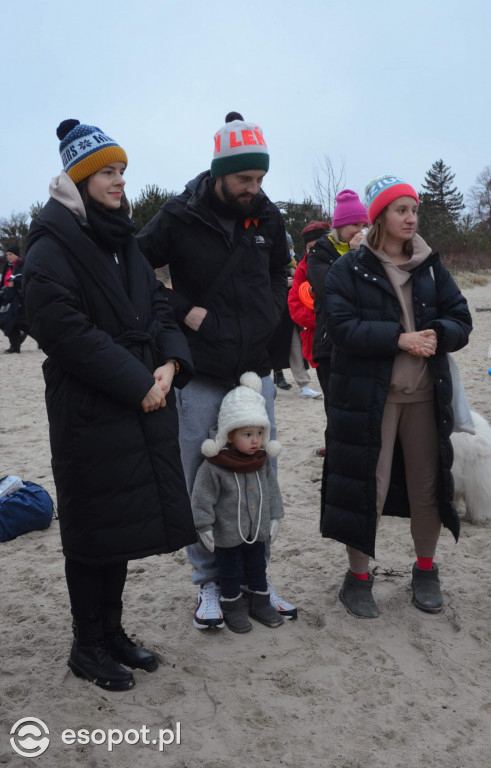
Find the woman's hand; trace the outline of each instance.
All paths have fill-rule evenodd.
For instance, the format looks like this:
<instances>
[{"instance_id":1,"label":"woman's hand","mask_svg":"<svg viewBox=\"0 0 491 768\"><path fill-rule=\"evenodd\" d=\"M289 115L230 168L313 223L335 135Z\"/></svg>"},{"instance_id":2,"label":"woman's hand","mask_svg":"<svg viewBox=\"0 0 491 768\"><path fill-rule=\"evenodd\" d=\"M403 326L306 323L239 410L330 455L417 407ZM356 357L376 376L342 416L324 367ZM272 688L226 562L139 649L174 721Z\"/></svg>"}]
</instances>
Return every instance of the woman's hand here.
<instances>
[{"instance_id":1,"label":"woman's hand","mask_svg":"<svg viewBox=\"0 0 491 768\"><path fill-rule=\"evenodd\" d=\"M166 404L165 398L159 385L156 381L145 397L141 402L142 410L146 413L153 411L165 406Z\"/></svg>"},{"instance_id":2,"label":"woman's hand","mask_svg":"<svg viewBox=\"0 0 491 768\"><path fill-rule=\"evenodd\" d=\"M362 232L357 232L349 242L349 246L351 250L357 250L364 235L364 233Z\"/></svg>"},{"instance_id":3,"label":"woman's hand","mask_svg":"<svg viewBox=\"0 0 491 768\"><path fill-rule=\"evenodd\" d=\"M165 397L171 388L176 368L173 361L168 361L168 362L156 369L153 375L156 382L159 386L164 399L164 406L165 404Z\"/></svg>"},{"instance_id":4,"label":"woman's hand","mask_svg":"<svg viewBox=\"0 0 491 768\"><path fill-rule=\"evenodd\" d=\"M428 357L432 356L436 353L437 343L437 337L436 332L431 328L426 330L417 332L401 333L399 337L398 347L403 350L414 356L421 357Z\"/></svg>"}]
</instances>

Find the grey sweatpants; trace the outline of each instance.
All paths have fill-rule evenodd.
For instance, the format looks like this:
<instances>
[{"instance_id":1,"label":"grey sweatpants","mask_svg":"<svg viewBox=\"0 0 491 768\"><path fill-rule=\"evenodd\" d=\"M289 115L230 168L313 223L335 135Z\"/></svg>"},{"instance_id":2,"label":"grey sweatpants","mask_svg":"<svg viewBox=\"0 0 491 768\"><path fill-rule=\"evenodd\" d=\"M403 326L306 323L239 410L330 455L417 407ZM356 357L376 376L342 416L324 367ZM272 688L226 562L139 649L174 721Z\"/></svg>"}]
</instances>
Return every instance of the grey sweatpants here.
<instances>
[{"instance_id":1,"label":"grey sweatpants","mask_svg":"<svg viewBox=\"0 0 491 768\"><path fill-rule=\"evenodd\" d=\"M176 390L176 396L179 419L179 438L182 462L188 491L191 493L197 471L204 458L201 452L201 445L209 436L209 432L216 424L221 403L230 388L212 380L198 375L181 390ZM194 569L192 578L193 584L200 584L219 579L214 553L208 551L200 542L186 548L188 558ZM276 439L276 425L274 415L274 399L277 391L270 376L262 378L262 393L266 401L266 409L271 427L270 439ZM269 561L270 553L270 543L269 538L266 543L266 560ZM275 471L277 462L273 459L272 464Z\"/></svg>"},{"instance_id":2,"label":"grey sweatpants","mask_svg":"<svg viewBox=\"0 0 491 768\"><path fill-rule=\"evenodd\" d=\"M412 403L386 403L381 426L382 445L376 471L377 493L377 526L383 510L389 487L394 447L397 435L402 447L411 518L411 532L417 556L429 558L434 556L441 528L441 524L438 510L438 475L439 455L438 440L433 401ZM351 547L347 547L350 570L355 573L366 573L368 569L369 556Z\"/></svg>"}]
</instances>

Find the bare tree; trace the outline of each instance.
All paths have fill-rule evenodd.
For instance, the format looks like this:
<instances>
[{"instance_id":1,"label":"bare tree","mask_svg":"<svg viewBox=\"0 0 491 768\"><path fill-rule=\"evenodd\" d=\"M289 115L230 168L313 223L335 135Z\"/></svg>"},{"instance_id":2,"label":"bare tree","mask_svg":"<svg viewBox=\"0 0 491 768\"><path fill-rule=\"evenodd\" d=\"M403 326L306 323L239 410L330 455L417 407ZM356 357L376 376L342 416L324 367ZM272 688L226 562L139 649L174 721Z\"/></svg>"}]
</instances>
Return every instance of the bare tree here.
<instances>
[{"instance_id":1,"label":"bare tree","mask_svg":"<svg viewBox=\"0 0 491 768\"><path fill-rule=\"evenodd\" d=\"M336 195L345 187L345 169L346 161L343 157L339 171L336 170L329 156L325 155L318 167L314 169L314 192L316 200L321 204L323 210L330 220L333 214L336 202Z\"/></svg>"},{"instance_id":2,"label":"bare tree","mask_svg":"<svg viewBox=\"0 0 491 768\"><path fill-rule=\"evenodd\" d=\"M484 225L486 229L491 229L491 166L487 166L478 176L475 184L471 189L469 195L469 204L473 215L477 224Z\"/></svg>"}]
</instances>

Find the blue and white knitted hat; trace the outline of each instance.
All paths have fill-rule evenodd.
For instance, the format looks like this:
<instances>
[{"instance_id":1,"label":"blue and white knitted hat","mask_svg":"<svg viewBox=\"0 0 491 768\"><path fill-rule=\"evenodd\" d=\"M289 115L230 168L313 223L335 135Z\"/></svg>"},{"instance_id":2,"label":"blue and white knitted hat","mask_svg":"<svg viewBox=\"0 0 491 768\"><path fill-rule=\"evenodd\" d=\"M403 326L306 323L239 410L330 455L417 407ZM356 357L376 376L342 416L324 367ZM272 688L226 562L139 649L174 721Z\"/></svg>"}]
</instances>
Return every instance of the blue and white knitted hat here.
<instances>
[{"instance_id":1,"label":"blue and white knitted hat","mask_svg":"<svg viewBox=\"0 0 491 768\"><path fill-rule=\"evenodd\" d=\"M70 119L64 121L58 126L57 135L60 140L60 153L64 170L76 184L91 175L110 163L122 161L126 166L128 162L126 152L116 142L97 127L82 124L77 120Z\"/></svg>"}]
</instances>

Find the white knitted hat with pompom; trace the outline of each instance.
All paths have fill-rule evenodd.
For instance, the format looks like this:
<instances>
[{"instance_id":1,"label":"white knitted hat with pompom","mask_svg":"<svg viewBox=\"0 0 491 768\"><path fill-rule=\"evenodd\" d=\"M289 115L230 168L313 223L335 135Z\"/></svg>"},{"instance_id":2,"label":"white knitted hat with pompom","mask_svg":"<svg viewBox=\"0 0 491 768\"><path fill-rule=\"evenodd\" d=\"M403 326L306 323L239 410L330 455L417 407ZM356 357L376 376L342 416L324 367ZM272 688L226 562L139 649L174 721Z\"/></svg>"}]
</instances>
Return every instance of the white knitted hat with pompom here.
<instances>
[{"instance_id":1,"label":"white knitted hat with pompom","mask_svg":"<svg viewBox=\"0 0 491 768\"><path fill-rule=\"evenodd\" d=\"M255 372L245 372L240 378L240 385L228 393L223 399L218 416L218 429L215 439L208 439L203 442L201 449L206 458L216 456L226 446L229 433L236 429L248 426L264 427L263 448L271 458L278 456L281 450L281 444L275 440L270 440L270 423L267 415L264 398L261 394L262 384L260 377Z\"/></svg>"}]
</instances>

